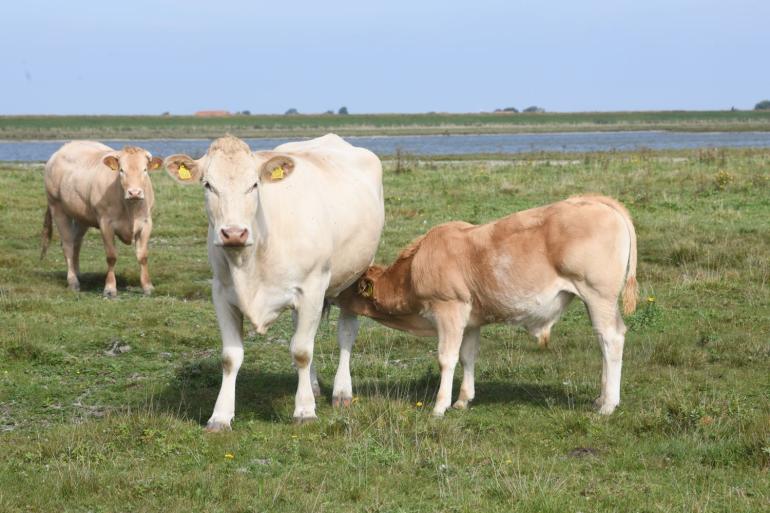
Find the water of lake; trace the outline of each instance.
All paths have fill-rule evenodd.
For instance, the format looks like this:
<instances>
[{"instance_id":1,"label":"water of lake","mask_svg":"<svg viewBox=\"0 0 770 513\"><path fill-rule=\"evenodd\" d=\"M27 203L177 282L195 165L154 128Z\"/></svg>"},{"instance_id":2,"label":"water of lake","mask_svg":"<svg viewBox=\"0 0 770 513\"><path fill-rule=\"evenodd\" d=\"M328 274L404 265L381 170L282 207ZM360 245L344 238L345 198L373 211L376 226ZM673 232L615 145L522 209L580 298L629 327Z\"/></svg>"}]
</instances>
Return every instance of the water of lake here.
<instances>
[{"instance_id":1,"label":"water of lake","mask_svg":"<svg viewBox=\"0 0 770 513\"><path fill-rule=\"evenodd\" d=\"M375 137L345 137L354 145L365 147L382 156L393 155L397 150L414 155L456 155L480 153L503 153L512 154L530 152L576 152L636 150L646 148L655 150L724 147L736 148L745 147L770 148L770 132L714 132L702 133L651 131L632 132L599 132L524 134L383 136ZM116 148L129 144L143 147L157 155L169 155L175 153L185 153L195 157L204 154L211 140L169 139L149 140L103 140L106 145ZM0 161L44 161L62 145L64 141L0 141ZM244 139L253 150L271 149L280 144L296 139L274 138Z\"/></svg>"}]
</instances>

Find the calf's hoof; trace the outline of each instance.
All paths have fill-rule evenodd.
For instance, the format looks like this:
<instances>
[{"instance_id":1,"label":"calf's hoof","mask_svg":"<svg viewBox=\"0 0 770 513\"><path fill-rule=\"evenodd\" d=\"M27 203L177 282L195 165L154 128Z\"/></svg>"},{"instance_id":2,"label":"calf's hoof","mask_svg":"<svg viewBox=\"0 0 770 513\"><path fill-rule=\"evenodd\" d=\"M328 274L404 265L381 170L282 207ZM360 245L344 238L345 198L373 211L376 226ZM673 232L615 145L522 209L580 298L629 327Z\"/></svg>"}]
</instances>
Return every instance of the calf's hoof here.
<instances>
[{"instance_id":1,"label":"calf's hoof","mask_svg":"<svg viewBox=\"0 0 770 513\"><path fill-rule=\"evenodd\" d=\"M80 291L80 284L78 283L69 283L68 286L69 291L78 292Z\"/></svg>"},{"instance_id":2,"label":"calf's hoof","mask_svg":"<svg viewBox=\"0 0 770 513\"><path fill-rule=\"evenodd\" d=\"M214 433L230 431L232 430L231 426L229 422L221 421L209 420L205 429L206 432L210 433Z\"/></svg>"},{"instance_id":3,"label":"calf's hoof","mask_svg":"<svg viewBox=\"0 0 770 513\"><path fill-rule=\"evenodd\" d=\"M150 286L143 287L143 292L145 296L149 296L153 294L154 290L154 288L152 285L148 285Z\"/></svg>"},{"instance_id":4,"label":"calf's hoof","mask_svg":"<svg viewBox=\"0 0 770 513\"><path fill-rule=\"evenodd\" d=\"M303 425L311 423L316 421L317 420L317 416L313 415L311 416L294 416L293 420L296 425Z\"/></svg>"},{"instance_id":5,"label":"calf's hoof","mask_svg":"<svg viewBox=\"0 0 770 513\"><path fill-rule=\"evenodd\" d=\"M103 292L103 296L106 298L113 299L117 297L117 292L116 288L105 288Z\"/></svg>"},{"instance_id":6,"label":"calf's hoof","mask_svg":"<svg viewBox=\"0 0 770 513\"><path fill-rule=\"evenodd\" d=\"M462 410L466 410L469 406L469 404L471 400L467 400L459 399L451 406L455 409Z\"/></svg>"},{"instance_id":7,"label":"calf's hoof","mask_svg":"<svg viewBox=\"0 0 770 513\"><path fill-rule=\"evenodd\" d=\"M445 408L435 408L432 412L432 416L435 418L443 418L445 414Z\"/></svg>"},{"instance_id":8,"label":"calf's hoof","mask_svg":"<svg viewBox=\"0 0 770 513\"><path fill-rule=\"evenodd\" d=\"M338 396L334 396L332 399L332 406L335 408L347 408L351 406L352 402L352 397Z\"/></svg>"}]
</instances>

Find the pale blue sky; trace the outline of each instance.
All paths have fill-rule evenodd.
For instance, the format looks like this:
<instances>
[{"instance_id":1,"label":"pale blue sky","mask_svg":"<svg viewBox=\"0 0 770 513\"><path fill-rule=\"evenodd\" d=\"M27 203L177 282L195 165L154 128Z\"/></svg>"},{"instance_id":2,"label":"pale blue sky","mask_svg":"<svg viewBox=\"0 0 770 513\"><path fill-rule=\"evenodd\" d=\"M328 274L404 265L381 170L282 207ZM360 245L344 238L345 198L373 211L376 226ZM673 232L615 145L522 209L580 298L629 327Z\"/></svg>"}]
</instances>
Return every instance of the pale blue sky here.
<instances>
[{"instance_id":1,"label":"pale blue sky","mask_svg":"<svg viewBox=\"0 0 770 513\"><path fill-rule=\"evenodd\" d=\"M673 0L443 1L253 1L63 1L13 0L0 6L0 84L0 114L156 114L167 111L181 115L204 109L250 110L255 113L282 113L291 106L302 112L320 112L346 105L351 112L475 112L510 106L521 108L534 104L556 111L752 108L757 101L770 97L770 0Z\"/></svg>"}]
</instances>

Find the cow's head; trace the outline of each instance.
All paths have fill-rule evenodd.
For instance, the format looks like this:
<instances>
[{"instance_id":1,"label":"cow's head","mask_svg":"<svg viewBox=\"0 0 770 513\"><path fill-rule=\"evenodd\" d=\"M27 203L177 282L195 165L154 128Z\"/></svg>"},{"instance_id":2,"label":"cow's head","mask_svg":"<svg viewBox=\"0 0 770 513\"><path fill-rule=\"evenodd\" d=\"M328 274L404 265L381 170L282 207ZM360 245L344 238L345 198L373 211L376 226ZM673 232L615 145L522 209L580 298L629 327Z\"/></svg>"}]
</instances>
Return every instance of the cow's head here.
<instances>
[{"instance_id":1,"label":"cow's head","mask_svg":"<svg viewBox=\"0 0 770 513\"><path fill-rule=\"evenodd\" d=\"M209 224L213 228L215 245L236 249L252 245L258 230L258 212L260 204L260 192L262 188L284 180L294 171L295 164L291 157L273 152L252 152L243 140L230 136L214 140L205 156L196 160L181 154L169 156L164 162L167 172L177 181L184 184L200 183L205 188L205 200Z\"/></svg>"},{"instance_id":2,"label":"cow's head","mask_svg":"<svg viewBox=\"0 0 770 513\"><path fill-rule=\"evenodd\" d=\"M132 202L143 200L150 181L148 172L159 168L162 164L162 158L154 157L147 151L138 147L126 146L122 150L111 152L104 157L102 163L118 174L120 183L124 192L124 198Z\"/></svg>"}]
</instances>

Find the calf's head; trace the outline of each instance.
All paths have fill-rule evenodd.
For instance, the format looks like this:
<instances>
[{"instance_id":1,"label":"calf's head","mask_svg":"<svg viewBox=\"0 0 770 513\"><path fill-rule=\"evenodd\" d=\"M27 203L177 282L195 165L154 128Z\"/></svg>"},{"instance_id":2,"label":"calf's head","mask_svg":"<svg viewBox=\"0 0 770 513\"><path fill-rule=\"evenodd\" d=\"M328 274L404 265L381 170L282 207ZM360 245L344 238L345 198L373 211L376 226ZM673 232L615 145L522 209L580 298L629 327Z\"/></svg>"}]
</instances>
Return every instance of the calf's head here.
<instances>
[{"instance_id":1,"label":"calf's head","mask_svg":"<svg viewBox=\"0 0 770 513\"><path fill-rule=\"evenodd\" d=\"M235 249L252 245L259 230L257 214L259 210L261 189L286 179L294 170L295 164L291 157L273 152L252 152L242 140L231 136L227 136L213 141L206 155L196 160L184 154L173 155L165 159L164 164L169 175L182 184L200 183L205 191L205 201L209 223L214 233L214 245Z\"/></svg>"},{"instance_id":2,"label":"calf's head","mask_svg":"<svg viewBox=\"0 0 770 513\"><path fill-rule=\"evenodd\" d=\"M150 181L148 172L159 168L162 164L162 158L154 157L147 151L138 147L126 146L122 150L108 153L102 160L103 164L118 174L125 199L133 202L143 200Z\"/></svg>"}]
</instances>

